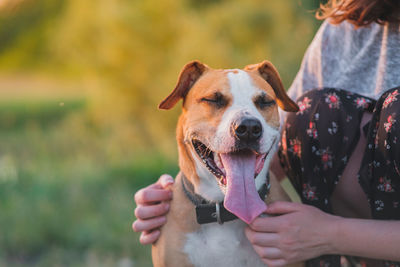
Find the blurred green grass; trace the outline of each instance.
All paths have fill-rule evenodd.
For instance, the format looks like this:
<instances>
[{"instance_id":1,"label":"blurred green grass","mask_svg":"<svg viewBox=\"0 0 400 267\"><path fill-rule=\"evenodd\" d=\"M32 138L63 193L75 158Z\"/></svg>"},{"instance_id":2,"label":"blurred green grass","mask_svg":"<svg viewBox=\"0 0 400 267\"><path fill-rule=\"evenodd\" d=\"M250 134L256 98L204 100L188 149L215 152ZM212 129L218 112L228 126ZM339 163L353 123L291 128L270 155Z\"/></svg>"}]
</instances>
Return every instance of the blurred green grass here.
<instances>
[{"instance_id":1,"label":"blurred green grass","mask_svg":"<svg viewBox=\"0 0 400 267\"><path fill-rule=\"evenodd\" d=\"M62 119L71 112L75 110L79 110L85 107L85 99L75 99L73 100L69 100L65 102L59 102L47 100L40 101L24 100L26 101L21 100L7 101L0 102L0 126L3 131L9 129L14 132L18 128L27 127L28 124L33 123L38 125L41 127L45 127L53 124Z\"/></svg>"},{"instance_id":2,"label":"blurred green grass","mask_svg":"<svg viewBox=\"0 0 400 267\"><path fill-rule=\"evenodd\" d=\"M203 0L127 1L35 0L0 0L0 266L98 266L143 267L150 266L150 248L139 245L138 236L131 230L134 208L133 195L136 190L151 183L162 173L176 174L178 170L174 130L179 109L162 113L157 110L157 105L174 87L180 68L188 61L197 59L216 68L240 67L267 59L272 61L279 70L285 85L289 86L297 71L303 54L319 24L313 17L313 12L319 5L319 0L279 1Z\"/></svg>"},{"instance_id":3,"label":"blurred green grass","mask_svg":"<svg viewBox=\"0 0 400 267\"><path fill-rule=\"evenodd\" d=\"M138 235L131 230L134 206L133 197L135 191L153 181L162 173L176 174L178 170L174 157L170 159L153 151L146 153L133 151L123 159L113 160L107 150L108 136L91 124L90 119L86 114L85 99L68 100L61 107L58 101L47 100L0 102L0 193L0 260L0 266L20 267L27 266L138 266L142 267L151 266L150 247L140 246ZM285 187L290 188L290 184L285 180ZM293 190L289 189L293 196Z\"/></svg>"},{"instance_id":4,"label":"blurred green grass","mask_svg":"<svg viewBox=\"0 0 400 267\"><path fill-rule=\"evenodd\" d=\"M45 100L36 102L19 100L15 102L0 102L0 266L150 266L150 248L139 245L137 235L131 229L134 207L133 196L135 191L154 180L162 173L176 174L177 168L174 159L168 160L161 156L150 152L147 156L135 153L134 149L121 160L112 160L107 152L108 135L93 126L86 114L85 99L66 101L62 107L58 101Z\"/></svg>"}]
</instances>

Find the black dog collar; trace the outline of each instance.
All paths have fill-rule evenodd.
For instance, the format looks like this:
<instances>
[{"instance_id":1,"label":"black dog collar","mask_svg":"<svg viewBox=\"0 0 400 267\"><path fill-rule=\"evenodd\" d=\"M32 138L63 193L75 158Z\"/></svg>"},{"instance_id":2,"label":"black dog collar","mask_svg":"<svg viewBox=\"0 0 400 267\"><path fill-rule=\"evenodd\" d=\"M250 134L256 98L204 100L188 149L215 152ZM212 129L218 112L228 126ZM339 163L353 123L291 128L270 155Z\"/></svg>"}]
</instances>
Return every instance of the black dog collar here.
<instances>
[{"instance_id":1,"label":"black dog collar","mask_svg":"<svg viewBox=\"0 0 400 267\"><path fill-rule=\"evenodd\" d=\"M197 223L204 224L217 222L220 224L237 219L237 216L226 210L222 202L210 202L194 192L194 187L192 183L182 174L182 186L183 190L190 201L195 205ZM261 188L258 192L261 199L265 200L270 188L269 177L268 173L266 182Z\"/></svg>"}]
</instances>

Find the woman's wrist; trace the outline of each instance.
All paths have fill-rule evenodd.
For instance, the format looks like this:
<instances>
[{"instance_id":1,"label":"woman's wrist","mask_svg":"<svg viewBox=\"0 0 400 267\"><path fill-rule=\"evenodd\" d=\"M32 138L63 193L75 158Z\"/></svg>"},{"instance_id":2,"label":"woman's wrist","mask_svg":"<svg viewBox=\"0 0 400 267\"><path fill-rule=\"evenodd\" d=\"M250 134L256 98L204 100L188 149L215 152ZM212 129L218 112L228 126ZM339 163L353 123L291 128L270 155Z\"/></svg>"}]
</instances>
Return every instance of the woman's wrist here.
<instances>
[{"instance_id":1,"label":"woman's wrist","mask_svg":"<svg viewBox=\"0 0 400 267\"><path fill-rule=\"evenodd\" d=\"M328 245L326 254L330 254L349 255L376 259L380 259L396 261L400 261L400 256L398 252L398 245L400 242L400 221L391 221L364 219L345 218L336 216L331 216L333 217L329 224L328 224L331 229L327 229L327 234L325 238Z\"/></svg>"},{"instance_id":2,"label":"woman's wrist","mask_svg":"<svg viewBox=\"0 0 400 267\"><path fill-rule=\"evenodd\" d=\"M321 234L323 243L321 247L322 251L321 255L334 254L340 254L340 247L337 240L341 238L341 232L340 227L343 222L345 218L338 216L327 214L328 218L327 223L325 223L323 228L322 229L323 233Z\"/></svg>"}]
</instances>

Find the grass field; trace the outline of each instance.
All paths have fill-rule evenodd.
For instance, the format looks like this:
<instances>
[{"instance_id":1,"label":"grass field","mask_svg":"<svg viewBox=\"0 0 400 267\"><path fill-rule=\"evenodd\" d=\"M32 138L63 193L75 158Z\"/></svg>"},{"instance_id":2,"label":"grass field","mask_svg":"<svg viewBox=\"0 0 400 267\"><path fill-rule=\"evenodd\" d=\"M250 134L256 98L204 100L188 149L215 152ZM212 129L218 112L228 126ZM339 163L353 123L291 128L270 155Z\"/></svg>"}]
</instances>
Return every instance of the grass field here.
<instances>
[{"instance_id":1,"label":"grass field","mask_svg":"<svg viewBox=\"0 0 400 267\"><path fill-rule=\"evenodd\" d=\"M124 266L150 266L150 248L138 245L138 237L131 229L134 208L133 195L137 189L150 183L162 173L176 174L177 170L173 160L168 161L160 156L137 154L133 147L131 152L118 157L109 151L108 135L94 126L86 116L86 103L84 98L70 99L62 103L54 99L30 100L18 99L8 100L3 98L0 104L0 266Z\"/></svg>"},{"instance_id":2,"label":"grass field","mask_svg":"<svg viewBox=\"0 0 400 267\"><path fill-rule=\"evenodd\" d=\"M163 173L176 174L178 170L174 127L179 108L166 112L157 111L157 105L174 87L179 71L186 62L197 59L215 68L236 68L268 59L272 61L280 71L284 84L288 86L295 76L306 48L320 23L314 19L312 10L317 9L321 1L314 0L284 1L220 1L206 0L128 1L36 0L0 0L0 267L53 266L89 266L150 267L150 247L139 246L138 237L130 228L134 217L134 193L140 188L153 182Z\"/></svg>"},{"instance_id":3,"label":"grass field","mask_svg":"<svg viewBox=\"0 0 400 267\"><path fill-rule=\"evenodd\" d=\"M178 170L174 156L169 159L156 152L136 151L134 145L117 142L109 130L100 129L91 121L88 111L88 104L84 97L67 98L53 97L15 97L10 94L0 94L0 261L0 266L14 267L37 266L94 266L145 267L150 266L150 246L141 246L138 241L138 235L131 230L131 224L134 219L134 192L153 181L162 173L176 174ZM286 180L285 187L291 186Z\"/></svg>"}]
</instances>

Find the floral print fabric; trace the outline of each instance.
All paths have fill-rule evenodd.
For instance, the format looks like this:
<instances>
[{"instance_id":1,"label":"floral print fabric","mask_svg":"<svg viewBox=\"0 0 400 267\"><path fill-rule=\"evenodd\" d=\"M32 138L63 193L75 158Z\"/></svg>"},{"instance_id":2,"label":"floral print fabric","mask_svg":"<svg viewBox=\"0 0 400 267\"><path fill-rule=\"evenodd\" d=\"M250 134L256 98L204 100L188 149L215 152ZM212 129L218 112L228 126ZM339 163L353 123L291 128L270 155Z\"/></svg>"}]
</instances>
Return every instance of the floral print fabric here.
<instances>
[{"instance_id":1,"label":"floral print fabric","mask_svg":"<svg viewBox=\"0 0 400 267\"><path fill-rule=\"evenodd\" d=\"M301 198L303 203L315 206L328 213L332 213L330 197L360 137L360 124L364 111L373 112L373 117L370 123L365 128L368 142L359 174L359 182L366 193L370 202L373 218L378 219L400 219L400 128L398 124L397 111L400 111L400 89L393 89L388 91L377 101L348 91L330 88L309 91L297 100L299 111L288 115L286 122L282 130L282 137L278 153L282 165ZM336 255L327 255L308 261L306 266L340 266L340 257ZM399 264L386 262L387 266L400 266Z\"/></svg>"},{"instance_id":2,"label":"floral print fabric","mask_svg":"<svg viewBox=\"0 0 400 267\"><path fill-rule=\"evenodd\" d=\"M361 185L368 197L373 218L389 220L392 219L400 220L400 123L400 89L392 89L384 94L377 102L370 125L367 136L367 145L359 174L359 180Z\"/></svg>"}]
</instances>

